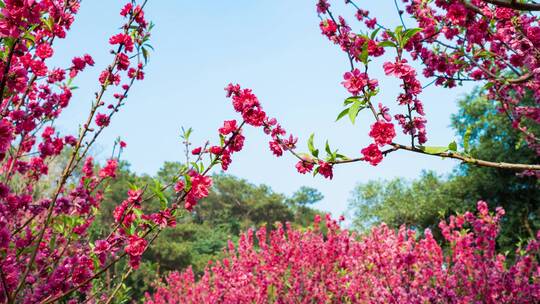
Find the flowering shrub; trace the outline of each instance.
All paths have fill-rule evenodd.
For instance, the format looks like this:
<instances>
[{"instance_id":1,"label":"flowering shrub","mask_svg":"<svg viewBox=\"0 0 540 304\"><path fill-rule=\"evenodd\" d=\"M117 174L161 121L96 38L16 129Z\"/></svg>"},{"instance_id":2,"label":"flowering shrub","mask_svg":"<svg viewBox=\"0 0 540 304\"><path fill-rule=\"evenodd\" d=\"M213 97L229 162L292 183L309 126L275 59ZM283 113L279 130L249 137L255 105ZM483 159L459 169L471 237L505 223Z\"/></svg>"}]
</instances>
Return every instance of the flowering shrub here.
<instances>
[{"instance_id":1,"label":"flowering shrub","mask_svg":"<svg viewBox=\"0 0 540 304\"><path fill-rule=\"evenodd\" d=\"M288 150L300 160L296 167L301 174L312 171L332 179L332 167L338 164L365 161L376 167L389 153L401 150L454 159L471 164L519 171L523 174L540 176L540 164L516 164L477 159L469 154L469 137L464 135L461 152L456 141L443 146L427 146L426 115L421 97L422 91L429 85L451 88L466 81L478 83L484 87L486 97L499 102L499 112L510 120L514 128L522 133L522 141L540 156L540 140L534 131L540 122L540 52L540 25L538 16L529 12L540 10L540 4L517 1L485 1L481 0L461 1L439 1L403 0L405 11L401 10L395 0L398 15L402 24L394 29L386 27L367 11L362 9L352 0L344 1L356 11L355 21L347 21L343 16L334 16L329 0L317 0L316 9L321 20L320 27L322 34L347 54L351 69L344 73L342 85L351 96L344 101L345 109L338 115L338 119L348 116L353 124L361 111L365 109L371 112L374 120L369 135L375 142L360 150L361 157L351 158L339 154L326 143L324 158L314 145L313 136L308 140L309 153L301 153L294 151L297 138L284 139L285 131L272 119L263 120L264 113L257 104L257 126L262 126L266 134L271 134L270 149L278 157ZM399 79L401 92L396 97L396 102L403 110L391 116L389 108L378 102L376 107L379 90L379 81L371 76L369 71L382 69L387 76ZM408 146L395 141L397 127L410 138ZM373 59L389 53L393 59L384 61L380 66L374 66ZM240 98L245 94L230 85L228 92ZM407 26L403 14L415 21L414 27ZM534 104L524 104L525 96L533 96ZM413 67L413 62L424 67L418 69ZM243 111L235 105L236 111Z\"/></svg>"},{"instance_id":2,"label":"flowering shrub","mask_svg":"<svg viewBox=\"0 0 540 304\"><path fill-rule=\"evenodd\" d=\"M209 266L202 277L197 282L191 269L182 273L172 272L153 295L147 295L147 304L174 303L537 303L540 299L540 266L537 261L540 250L540 234L519 255L515 262L506 261L505 256L496 252L494 243L498 233L498 224L504 212L500 207L494 215L489 213L485 202L478 202L478 214L467 213L451 217L448 222L440 222L440 228L445 240L443 248L435 240L429 230L422 237L415 231L403 227L396 232L384 225L374 228L369 235L359 236L340 229L337 222L327 218L327 233L323 233L318 227L320 218L316 218L314 230L301 231L280 226L268 236L264 227L257 231L255 241L253 231L249 231L242 236L236 249L231 243L224 259Z\"/></svg>"},{"instance_id":3,"label":"flowering shrub","mask_svg":"<svg viewBox=\"0 0 540 304\"><path fill-rule=\"evenodd\" d=\"M125 104L129 92L136 81L144 79L144 71L151 47L148 43L152 26L145 19L144 8L147 2L128 1L120 13L124 20L119 32L110 38L112 61L100 74L98 81L99 86L87 117L76 135L60 134L54 127L54 122L69 104L74 88L73 81L84 69L96 63L89 54L74 58L68 67L49 67L45 61L54 55L53 42L66 37L80 5L80 0L54 1L47 0L31 1L6 0L0 2L0 93L2 97L0 105L0 303L50 303L60 301L101 301L111 303L128 274L139 266L142 255L164 228L174 226L181 210L191 210L201 198L207 197L212 181L207 175L215 165L221 164L225 171L231 161L231 154L242 150L244 139L241 130L244 122L227 121L219 131L221 144L195 149L196 159L188 159L171 185L154 184L139 188L135 187L128 192L125 200L115 208L113 215L115 223L107 232L103 239L90 240L88 232L98 212L108 184L116 175L120 155L127 143L117 140L112 156L102 168L97 168L88 152L103 130L110 125L115 115ZM129 262L122 278L112 280L117 287L109 288L110 294L102 293L96 279L124 258ZM143 205L154 198L161 200L161 209L145 215ZM49 172L49 166L62 155L69 155L60 172ZM163 190L174 187L177 195L174 202L168 202L163 194ZM246 114L250 124L256 123L256 114ZM190 146L188 129L183 135L186 145ZM44 190L39 186L46 181L53 181Z\"/></svg>"},{"instance_id":4,"label":"flowering shrub","mask_svg":"<svg viewBox=\"0 0 540 304\"><path fill-rule=\"evenodd\" d=\"M113 212L114 224L101 239L91 240L88 235L110 180L115 178L121 152L127 147L125 142L117 140L112 157L100 169L88 152L106 127L112 124L116 113L122 109L135 82L143 80L149 56L151 25L143 13L148 0L129 0L119 13L124 21L118 32L109 38L111 63L102 70L97 80L98 87L86 119L81 123L78 134L61 134L53 125L72 99L75 77L96 63L88 53L74 58L64 67L50 67L46 61L54 56L54 42L67 36L80 5L80 0L5 0L0 3L0 303L42 303L88 301L111 302L131 271L138 268L143 254L166 227L174 226L182 210L192 211L198 201L207 196L213 180L207 175L216 165L227 171L233 154L242 150L245 140L242 131L245 124L260 128L270 137L269 148L278 157L288 151L298 158L297 169L302 175L311 172L332 179L335 164L365 161L377 166L387 154L400 150L453 158L473 164L524 171L529 175L539 171L540 165L497 163L476 159L467 154L467 139L463 144L464 151L458 152L456 143L441 147L427 147L426 119L420 96L423 89L418 73L408 62L417 60L426 66L422 74L438 85L450 87L461 81L482 81L489 97L501 101L500 112L509 117L532 149L539 151L538 137L526 127L539 122L539 107L521 104L522 97L529 93L538 101L540 27L536 17L525 12L540 9L537 4L497 1L407 1L407 12L418 22L419 28L398 27L394 30L386 29L351 1L345 1L358 10L357 19L365 24L367 33L354 33L343 17L334 18L327 0L319 0L317 6L322 34L345 51L352 67L344 75L343 86L352 96L345 100L346 108L338 117L348 116L353 123L361 110L370 109L375 119L369 133L374 142L361 150L362 157L349 158L325 145L326 158L315 148L313 135L308 142L309 154L295 152L298 138L288 134L275 119L268 116L251 90L232 84L225 89L242 121L226 120L218 131L219 143L194 147L170 185L156 183L131 189ZM477 222L468 215L454 220L473 223L475 233L454 235L457 223L451 222L447 239L456 242L457 257L416 254L440 272L413 276L418 269L407 268L411 287L422 286L430 293L417 293L427 299L485 296L510 301L537 297L537 265L533 255L526 255L508 271L501 268L502 258L494 255L492 240L498 218L489 216L483 208ZM319 264L326 271L309 273L320 277L316 286L305 280L289 294L303 298L305 291L326 300L361 297L354 290L375 290L377 297L417 297L396 287L401 268L387 268L419 263L423 260L387 264L369 258L378 253L367 247L365 251L344 259L332 283L325 281L326 275L334 275L336 265ZM405 112L391 115L388 107L380 103L375 107L374 102L379 90L378 81L367 73L371 58L382 56L389 49L395 51L395 59L381 65L386 74L401 80L403 92L396 99ZM106 295L95 280L124 258L128 261L123 277L113 279L115 286ZM263 287L265 291L234 295L249 297L279 297L291 287L279 284L279 277L272 277ZM373 284L383 284L375 278L389 280L388 289L343 284L357 270L373 275ZM356 242L353 237L329 221L329 240L348 242L355 246L376 246L377 240ZM417 248L408 230L396 234L383 227L374 231L373 235ZM323 248L328 243L317 230L303 234L289 230L289 240L308 238ZM411 146L395 143L397 125L411 138ZM242 252L256 256L249 234L241 244ZM469 286L453 265L454 259L461 269L471 270L467 278L477 283ZM146 212L145 204L154 198L162 202L158 211ZM62 155L68 156L59 173L48 169ZM436 245L429 234L417 247L436 250ZM162 192L170 188L175 190L176 198L169 202ZM187 150L190 146L190 129L181 134ZM274 241L285 241L283 229L271 236ZM328 248L326 253L334 255L350 247ZM230 267L225 263L213 270L225 274ZM286 279L301 269L282 271ZM244 283L250 282L249 272L245 272ZM530 253L538 249L534 242ZM47 182L45 191L39 186ZM438 278L431 282L427 276Z\"/></svg>"}]
</instances>

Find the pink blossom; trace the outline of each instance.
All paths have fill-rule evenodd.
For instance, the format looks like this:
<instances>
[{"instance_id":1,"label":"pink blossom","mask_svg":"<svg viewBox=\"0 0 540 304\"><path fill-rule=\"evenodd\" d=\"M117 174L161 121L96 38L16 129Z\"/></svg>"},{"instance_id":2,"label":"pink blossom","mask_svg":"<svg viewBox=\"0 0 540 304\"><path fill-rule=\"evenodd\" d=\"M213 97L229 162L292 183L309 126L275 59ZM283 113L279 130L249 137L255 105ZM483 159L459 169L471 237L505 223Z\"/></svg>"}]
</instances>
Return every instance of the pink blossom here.
<instances>
[{"instance_id":1,"label":"pink blossom","mask_svg":"<svg viewBox=\"0 0 540 304\"><path fill-rule=\"evenodd\" d=\"M227 120L229 121L224 121L224 124L222 128L219 128L219 133L222 135L227 135L233 132L238 128L236 120Z\"/></svg>"},{"instance_id":2,"label":"pink blossom","mask_svg":"<svg viewBox=\"0 0 540 304\"><path fill-rule=\"evenodd\" d=\"M148 243L145 239L140 237L136 235L131 235L128 240L128 244L125 249L125 252L129 255L130 261L130 266L135 269L137 269L139 265L140 261L140 258L146 249Z\"/></svg>"},{"instance_id":3,"label":"pink blossom","mask_svg":"<svg viewBox=\"0 0 540 304\"><path fill-rule=\"evenodd\" d=\"M180 193L180 192L184 191L185 187L185 185L184 181L180 180L175 183L174 189L176 193Z\"/></svg>"},{"instance_id":4,"label":"pink blossom","mask_svg":"<svg viewBox=\"0 0 540 304\"><path fill-rule=\"evenodd\" d=\"M312 171L314 166L313 163L306 161L299 161L295 166L298 172L302 174L305 174Z\"/></svg>"},{"instance_id":5,"label":"pink blossom","mask_svg":"<svg viewBox=\"0 0 540 304\"><path fill-rule=\"evenodd\" d=\"M355 96L359 95L365 87L369 84L369 80L367 74L361 72L357 69L355 69L351 72L346 72L344 75L344 80L342 84L349 92Z\"/></svg>"},{"instance_id":6,"label":"pink blossom","mask_svg":"<svg viewBox=\"0 0 540 304\"><path fill-rule=\"evenodd\" d=\"M383 146L386 144L391 144L393 140L396 135L393 123L378 121L371 126L371 130L368 136L372 137L379 146Z\"/></svg>"},{"instance_id":7,"label":"pink blossom","mask_svg":"<svg viewBox=\"0 0 540 304\"><path fill-rule=\"evenodd\" d=\"M317 7L317 12L318 14L322 14L326 13L330 6L330 5L327 0L318 0L316 7Z\"/></svg>"},{"instance_id":8,"label":"pink blossom","mask_svg":"<svg viewBox=\"0 0 540 304\"><path fill-rule=\"evenodd\" d=\"M43 43L43 44L38 45L36 49L36 55L42 59L46 59L52 57L53 55L53 51L52 47L48 44L47 43Z\"/></svg>"},{"instance_id":9,"label":"pink blossom","mask_svg":"<svg viewBox=\"0 0 540 304\"><path fill-rule=\"evenodd\" d=\"M274 155L279 157L283 155L283 149L282 149L280 144L276 141L270 141L269 144L270 149L273 153Z\"/></svg>"},{"instance_id":10,"label":"pink blossom","mask_svg":"<svg viewBox=\"0 0 540 304\"><path fill-rule=\"evenodd\" d=\"M194 208L199 200L208 196L210 187L212 186L212 180L209 176L204 176L194 171L190 171L189 176L190 174L191 180L191 187L188 192L185 201L185 207L189 212Z\"/></svg>"},{"instance_id":11,"label":"pink blossom","mask_svg":"<svg viewBox=\"0 0 540 304\"><path fill-rule=\"evenodd\" d=\"M110 121L108 115L100 113L99 112L96 116L95 121L97 126L102 127L106 127L109 125Z\"/></svg>"},{"instance_id":12,"label":"pink blossom","mask_svg":"<svg viewBox=\"0 0 540 304\"><path fill-rule=\"evenodd\" d=\"M326 215L325 230L320 229L321 217L317 214L312 229L296 229L288 224L284 227L280 223L275 230L268 231L263 227L257 231L250 230L241 236L236 247L231 243L220 261L210 263L201 276L196 276L190 268L181 273L172 272L162 284L157 285L155 293L146 295L146 304L188 303L332 303L337 299L337 303L474 303L481 299L496 303L536 303L540 301L538 263L539 239L533 240L522 255L518 255L515 261L507 260L504 254L496 254L494 245L499 229L500 215L480 212L459 218L464 226L456 227L456 216L439 224L444 240L442 244L438 243L429 229L422 233L405 227L394 229L383 224L374 228L369 232L361 235L339 228L339 222Z\"/></svg>"},{"instance_id":13,"label":"pink blossom","mask_svg":"<svg viewBox=\"0 0 540 304\"><path fill-rule=\"evenodd\" d=\"M117 34L111 37L109 41L110 45L114 45L118 44L124 46L124 47L127 52L131 52L133 51L134 43L132 39L129 35L121 33L122 34Z\"/></svg>"},{"instance_id":14,"label":"pink blossom","mask_svg":"<svg viewBox=\"0 0 540 304\"><path fill-rule=\"evenodd\" d=\"M330 38L336 35L338 27L337 26L335 22L330 19L326 19L322 21L321 20L320 27L323 35L324 35Z\"/></svg>"},{"instance_id":15,"label":"pink blossom","mask_svg":"<svg viewBox=\"0 0 540 304\"><path fill-rule=\"evenodd\" d=\"M318 173L328 179L332 179L333 177L333 169L332 165L326 162L319 160L318 165Z\"/></svg>"},{"instance_id":16,"label":"pink blossom","mask_svg":"<svg viewBox=\"0 0 540 304\"><path fill-rule=\"evenodd\" d=\"M5 119L1 119L0 122L0 153L5 153L9 147L11 142L13 139L13 127L11 123L7 120Z\"/></svg>"},{"instance_id":17,"label":"pink blossom","mask_svg":"<svg viewBox=\"0 0 540 304\"><path fill-rule=\"evenodd\" d=\"M361 150L361 152L364 156L364 160L370 163L371 165L376 166L382 161L383 157L383 156L377 145L378 144L372 144L367 147Z\"/></svg>"},{"instance_id":18,"label":"pink blossom","mask_svg":"<svg viewBox=\"0 0 540 304\"><path fill-rule=\"evenodd\" d=\"M118 163L117 160L113 159L109 159L106 166L100 170L99 175L99 177L104 178L115 178L116 176L116 171L118 167Z\"/></svg>"},{"instance_id":19,"label":"pink blossom","mask_svg":"<svg viewBox=\"0 0 540 304\"><path fill-rule=\"evenodd\" d=\"M122 9L120 13L121 16L126 17L131 11L133 7L132 3L127 3Z\"/></svg>"}]
</instances>

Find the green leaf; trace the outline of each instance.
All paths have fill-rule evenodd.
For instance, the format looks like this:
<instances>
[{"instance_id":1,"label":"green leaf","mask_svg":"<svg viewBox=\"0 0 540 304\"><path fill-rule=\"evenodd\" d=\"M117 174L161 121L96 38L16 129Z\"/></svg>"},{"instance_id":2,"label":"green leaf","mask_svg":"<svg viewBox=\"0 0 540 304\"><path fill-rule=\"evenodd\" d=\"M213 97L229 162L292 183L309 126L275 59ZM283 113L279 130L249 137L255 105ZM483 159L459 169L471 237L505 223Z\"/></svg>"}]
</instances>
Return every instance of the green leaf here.
<instances>
[{"instance_id":1,"label":"green leaf","mask_svg":"<svg viewBox=\"0 0 540 304\"><path fill-rule=\"evenodd\" d=\"M358 96L352 96L347 98L346 98L344 102L344 106L360 101L360 97Z\"/></svg>"},{"instance_id":2,"label":"green leaf","mask_svg":"<svg viewBox=\"0 0 540 304\"><path fill-rule=\"evenodd\" d=\"M378 28L376 29L371 33L370 38L372 40L374 40L381 28Z\"/></svg>"},{"instance_id":3,"label":"green leaf","mask_svg":"<svg viewBox=\"0 0 540 304\"><path fill-rule=\"evenodd\" d=\"M54 28L54 21L52 17L49 18L48 17L44 23L51 32Z\"/></svg>"},{"instance_id":4,"label":"green leaf","mask_svg":"<svg viewBox=\"0 0 540 304\"><path fill-rule=\"evenodd\" d=\"M312 155L315 150L313 142L314 140L314 133L312 133L309 138L308 141L307 146L308 144L308 148Z\"/></svg>"},{"instance_id":5,"label":"green leaf","mask_svg":"<svg viewBox=\"0 0 540 304\"><path fill-rule=\"evenodd\" d=\"M32 43L29 45L35 44L35 36L34 36L28 32L23 35L24 40L25 39Z\"/></svg>"},{"instance_id":6,"label":"green leaf","mask_svg":"<svg viewBox=\"0 0 540 304\"><path fill-rule=\"evenodd\" d=\"M494 83L493 82L489 82L484 85L484 89L489 89L494 86Z\"/></svg>"},{"instance_id":7,"label":"green leaf","mask_svg":"<svg viewBox=\"0 0 540 304\"><path fill-rule=\"evenodd\" d=\"M145 63L149 62L148 61L148 59L150 55L149 56L149 51L144 47L142 47L142 53Z\"/></svg>"},{"instance_id":8,"label":"green leaf","mask_svg":"<svg viewBox=\"0 0 540 304\"><path fill-rule=\"evenodd\" d=\"M348 113L350 121L353 123L351 124L355 124L355 121L358 114L360 110L360 103L356 102L350 108Z\"/></svg>"},{"instance_id":9,"label":"green leaf","mask_svg":"<svg viewBox=\"0 0 540 304\"><path fill-rule=\"evenodd\" d=\"M483 58L488 57L492 57L493 55L494 54L486 50L482 50L474 55L477 57Z\"/></svg>"},{"instance_id":10,"label":"green leaf","mask_svg":"<svg viewBox=\"0 0 540 304\"><path fill-rule=\"evenodd\" d=\"M189 191L190 190L192 185L191 176L187 174L184 174L185 186L185 191Z\"/></svg>"},{"instance_id":11,"label":"green leaf","mask_svg":"<svg viewBox=\"0 0 540 304\"><path fill-rule=\"evenodd\" d=\"M345 109L337 116L336 121L338 121L342 118L348 114L350 108L347 108Z\"/></svg>"},{"instance_id":12,"label":"green leaf","mask_svg":"<svg viewBox=\"0 0 540 304\"><path fill-rule=\"evenodd\" d=\"M193 168L197 170L197 172L201 173L199 172L201 172L197 163L193 161L194 162L190 162L190 163L192 167Z\"/></svg>"},{"instance_id":13,"label":"green leaf","mask_svg":"<svg viewBox=\"0 0 540 304\"><path fill-rule=\"evenodd\" d=\"M411 38L415 35L423 30L422 28L412 28L406 30L402 37L402 46L405 46L410 39Z\"/></svg>"},{"instance_id":14,"label":"green leaf","mask_svg":"<svg viewBox=\"0 0 540 304\"><path fill-rule=\"evenodd\" d=\"M348 115L353 125L354 123L355 125L355 121L359 113L362 109L366 108L366 103L363 101L356 101L349 109Z\"/></svg>"},{"instance_id":15,"label":"green leaf","mask_svg":"<svg viewBox=\"0 0 540 304\"><path fill-rule=\"evenodd\" d=\"M136 226L134 223L130 225L129 229L129 233L130 235L134 235L136 231Z\"/></svg>"},{"instance_id":16,"label":"green leaf","mask_svg":"<svg viewBox=\"0 0 540 304\"><path fill-rule=\"evenodd\" d=\"M363 63L366 64L368 63L368 54L369 56L368 47L368 42L366 41L363 46L362 48L362 52L359 57L358 59Z\"/></svg>"},{"instance_id":17,"label":"green leaf","mask_svg":"<svg viewBox=\"0 0 540 304\"><path fill-rule=\"evenodd\" d=\"M335 157L339 159L343 159L345 160L349 159L347 156L340 154L336 152L335 156L337 156Z\"/></svg>"},{"instance_id":18,"label":"green leaf","mask_svg":"<svg viewBox=\"0 0 540 304\"><path fill-rule=\"evenodd\" d=\"M519 138L516 142L515 146L514 147L515 150L519 150L523 145L524 144L524 140L521 138Z\"/></svg>"},{"instance_id":19,"label":"green leaf","mask_svg":"<svg viewBox=\"0 0 540 304\"><path fill-rule=\"evenodd\" d=\"M333 154L331 150L327 139L325 146L325 150L327 154L331 156L332 154L333 156Z\"/></svg>"},{"instance_id":20,"label":"green leaf","mask_svg":"<svg viewBox=\"0 0 540 304\"><path fill-rule=\"evenodd\" d=\"M379 42L378 45L381 47L396 47L396 44L394 42L386 40L386 41Z\"/></svg>"},{"instance_id":21,"label":"green leaf","mask_svg":"<svg viewBox=\"0 0 540 304\"><path fill-rule=\"evenodd\" d=\"M162 210L163 209L166 209L168 204L168 201L164 194L163 195L162 188L163 188L161 184L158 180L154 180L154 185L151 189L152 191L160 201Z\"/></svg>"},{"instance_id":22,"label":"green leaf","mask_svg":"<svg viewBox=\"0 0 540 304\"><path fill-rule=\"evenodd\" d=\"M225 144L225 136L221 134L219 134L220 140L220 147L223 147Z\"/></svg>"},{"instance_id":23,"label":"green leaf","mask_svg":"<svg viewBox=\"0 0 540 304\"><path fill-rule=\"evenodd\" d=\"M389 36L395 40L397 40L396 37L395 33L390 30L387 30L386 32Z\"/></svg>"},{"instance_id":24,"label":"green leaf","mask_svg":"<svg viewBox=\"0 0 540 304\"><path fill-rule=\"evenodd\" d=\"M456 141L452 141L448 146L448 150L451 151L456 152L457 150L457 145Z\"/></svg>"},{"instance_id":25,"label":"green leaf","mask_svg":"<svg viewBox=\"0 0 540 304\"><path fill-rule=\"evenodd\" d=\"M69 78L66 85L67 87L71 87L72 83L74 79L75 78Z\"/></svg>"},{"instance_id":26,"label":"green leaf","mask_svg":"<svg viewBox=\"0 0 540 304\"><path fill-rule=\"evenodd\" d=\"M428 154L438 154L446 152L449 149L448 146L420 146L421 150Z\"/></svg>"},{"instance_id":27,"label":"green leaf","mask_svg":"<svg viewBox=\"0 0 540 304\"><path fill-rule=\"evenodd\" d=\"M464 134L463 139L463 144L464 150L467 154L469 151L470 143L470 139L472 132L472 128L470 127L469 126Z\"/></svg>"},{"instance_id":28,"label":"green leaf","mask_svg":"<svg viewBox=\"0 0 540 304\"><path fill-rule=\"evenodd\" d=\"M143 211L141 209L137 208L132 208L133 213L135 214L137 218L141 218L142 214L143 216Z\"/></svg>"},{"instance_id":29,"label":"green leaf","mask_svg":"<svg viewBox=\"0 0 540 304\"><path fill-rule=\"evenodd\" d=\"M403 27L404 26L400 25L396 27L394 31L394 32L396 35L396 37L402 37L403 29Z\"/></svg>"}]
</instances>

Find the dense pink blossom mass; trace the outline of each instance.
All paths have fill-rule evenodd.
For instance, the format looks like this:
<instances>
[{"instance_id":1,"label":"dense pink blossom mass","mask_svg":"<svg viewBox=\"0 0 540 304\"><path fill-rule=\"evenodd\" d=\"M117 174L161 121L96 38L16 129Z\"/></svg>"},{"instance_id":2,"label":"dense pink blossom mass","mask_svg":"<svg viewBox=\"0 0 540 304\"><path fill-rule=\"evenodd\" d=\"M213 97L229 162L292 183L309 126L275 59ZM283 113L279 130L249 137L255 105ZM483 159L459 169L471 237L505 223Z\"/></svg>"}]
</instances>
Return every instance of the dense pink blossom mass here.
<instances>
[{"instance_id":1,"label":"dense pink blossom mass","mask_svg":"<svg viewBox=\"0 0 540 304\"><path fill-rule=\"evenodd\" d=\"M126 199L113 210L115 224L106 238L89 242L87 231L93 222L103 197L104 185L117 175L119 153L128 145L119 139L116 144L119 150L98 170L88 151L104 129L109 126L114 115L124 106L128 93L135 81L144 79L144 68L146 64L150 25L145 19L143 9L147 1L140 4L129 0L120 13L125 22L109 40L112 63L103 69L97 81L98 88L87 119L81 126L79 135L61 135L54 127L54 122L69 104L74 88L71 84L74 78L87 67L96 64L88 53L72 59L69 67L49 67L45 61L54 56L53 41L66 37L80 5L80 1L2 1L0 27L3 59L0 65L2 102L0 106L0 158L1 164L0 203L0 302L48 303L62 300L98 297L105 301L114 295L100 294L90 296L93 281L105 271L124 257L128 258L130 266L136 269L144 252L150 244L148 236L176 223L175 212L179 206L191 210L199 200L207 195L212 182L206 171L199 173L200 167L188 168L180 175L175 187L178 194L177 202L151 214L144 214L142 206L148 198L143 189L132 189L126 195ZM215 151L209 168L220 162L225 169L230 161L230 155L242 149L244 139L235 121L226 121L220 132L225 142ZM50 176L56 180L49 193L36 194L37 183L49 175L49 163L68 148L69 159L59 176ZM207 149L198 154L210 153ZM75 175L78 166L81 174Z\"/></svg>"},{"instance_id":2,"label":"dense pink blossom mass","mask_svg":"<svg viewBox=\"0 0 540 304\"><path fill-rule=\"evenodd\" d=\"M208 266L203 276L197 280L190 268L182 273L172 272L163 284L159 285L155 294L147 296L147 304L190 303L538 303L540 299L540 267L537 260L540 249L540 233L514 261L509 261L495 250L495 241L504 211L498 208L495 214L489 213L485 202L479 202L477 214L470 213L454 216L439 225L447 246L447 251L436 242L430 230L421 233L404 227L396 231L384 225L374 228L368 235L360 236L339 228L338 223L326 217L326 233L319 225L320 218L315 218L315 229L304 231L280 226L270 233L263 227L254 234L252 230L242 236L237 247L230 244L224 259Z\"/></svg>"},{"instance_id":3,"label":"dense pink blossom mass","mask_svg":"<svg viewBox=\"0 0 540 304\"><path fill-rule=\"evenodd\" d=\"M152 24L146 20L144 9L149 0L127 0L117 17L122 21L114 34L107 39L111 62L101 69L88 115L75 134L63 134L54 124L70 104L75 88L73 81L88 67L97 64L89 53L67 59L67 66L53 66L47 61L55 57L54 42L67 37L82 0L4 0L0 2L0 303L113 303L116 290L108 295L96 281L112 267L122 267L126 277L139 267L146 251L166 228L175 226L180 214L190 212L211 192L213 168L229 169L233 155L244 149L244 126L257 128L268 137L268 147L275 156L294 155L296 171L333 179L335 166L360 161L376 166L388 155L399 150L460 160L465 163L519 172L519 176L540 174L539 164L519 164L476 159L467 152L465 137L460 152L455 141L441 148L427 146L428 134L422 92L429 85L451 88L466 80L482 84L486 98L497 102L499 114L520 132L523 143L540 156L539 138L530 130L540 122L540 23L533 11L540 11L540 3L500 0L441 1L403 0L405 10L397 13L407 15L417 24L389 29L351 0L344 1L355 13L351 22L335 13L329 0L314 0L322 36L344 52L351 67L338 79L348 96L338 117L369 126L370 144L357 148L349 158L327 142L320 148L314 134L307 140L308 153L297 152L298 138L287 132L274 116L268 114L254 91L236 84L226 85L226 93L239 117L223 121L216 133L217 140L192 147L189 128L180 134L186 149L186 159L170 184L132 185L112 211L112 227L104 227L106 233L92 240L89 236L110 181L117 177L121 154L128 144L116 139L111 157L99 165L90 154L92 146L125 105L134 84L144 79L149 53ZM339 228L337 222L327 219L325 228L318 227L321 219L315 219L315 229L303 231L280 227L269 233L262 227L255 242L252 231L243 236L236 250L231 243L225 259L209 267L198 281L191 272L173 273L154 295L147 296L150 303L311 303L346 302L358 303L540 303L539 236L510 261L496 251L495 241L504 211L500 208L490 215L484 202L478 203L478 214L467 213L451 217L439 225L446 244L438 244L429 230L423 233L402 227L398 232L381 225L362 237ZM377 69L398 80L400 92L393 100L381 100L379 81L370 74ZM355 121L361 110L370 112L372 122ZM175 191L173 201L162 198L167 189ZM162 204L153 209L146 206L154 198ZM385 54L390 56L377 66L374 59ZM397 143L398 133L406 137L407 144Z\"/></svg>"}]
</instances>

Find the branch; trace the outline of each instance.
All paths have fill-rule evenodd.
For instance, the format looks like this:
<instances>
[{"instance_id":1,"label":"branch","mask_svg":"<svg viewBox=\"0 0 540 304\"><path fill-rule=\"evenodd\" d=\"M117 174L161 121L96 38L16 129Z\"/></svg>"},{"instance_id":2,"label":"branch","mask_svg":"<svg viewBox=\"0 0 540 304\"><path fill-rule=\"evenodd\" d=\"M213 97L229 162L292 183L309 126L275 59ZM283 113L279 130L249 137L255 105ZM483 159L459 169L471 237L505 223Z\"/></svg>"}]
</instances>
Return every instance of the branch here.
<instances>
[{"instance_id":1,"label":"branch","mask_svg":"<svg viewBox=\"0 0 540 304\"><path fill-rule=\"evenodd\" d=\"M122 277L116 288L115 288L113 292L109 297L105 303L106 304L110 304L114 299L114 298L123 285L123 284L126 279L131 273L133 270L133 268L130 268Z\"/></svg>"},{"instance_id":2,"label":"branch","mask_svg":"<svg viewBox=\"0 0 540 304\"><path fill-rule=\"evenodd\" d=\"M478 159L453 152L429 153L419 148L395 143L391 143L392 148L382 152L385 155L398 150L404 150L417 153L439 157L456 159L468 164L472 164L478 166L509 170L522 171L528 170L535 171L540 171L540 164L523 164L517 163L495 162ZM332 165L350 163L364 161L364 158L356 158L331 162ZM302 160L303 159L291 150L290 150L292 154L296 156ZM310 162L314 164L316 162Z\"/></svg>"},{"instance_id":3,"label":"branch","mask_svg":"<svg viewBox=\"0 0 540 304\"><path fill-rule=\"evenodd\" d=\"M26 282L26 279L31 270L32 266L35 261L41 243L45 235L45 233L52 221L54 208L59 197L63 190L63 188L75 168L77 157L83 144L83 141L90 130L90 126L96 112L101 105L101 101L104 96L109 84L105 83L101 85L99 93L96 92L96 97L95 102L92 106L88 117L83 129L79 133L79 137L68 162L60 178L52 200L48 208L44 223L39 232L36 243L30 254L30 258L26 268L20 277L20 280L17 287L11 296L13 302L15 301L19 293L23 288ZM131 16L124 29L124 33L127 34L132 24L136 21L136 17L140 12L140 11ZM114 62L107 68L111 73L119 65L118 55L115 55ZM120 53L125 45L121 44L118 48L116 54ZM149 0L145 0L141 7L141 12L148 1ZM3 93L3 87L1 87Z\"/></svg>"},{"instance_id":4,"label":"branch","mask_svg":"<svg viewBox=\"0 0 540 304\"><path fill-rule=\"evenodd\" d=\"M540 4L536 3L519 2L515 1L497 0L482 0L485 2L498 6L524 11L540 11Z\"/></svg>"},{"instance_id":5,"label":"branch","mask_svg":"<svg viewBox=\"0 0 540 304\"><path fill-rule=\"evenodd\" d=\"M112 261L103 268L97 272L89 278L88 278L79 284L64 292L59 295L55 296L51 299L51 298L43 300L42 302L43 304L47 304L55 302L72 293L76 291L82 287L98 277L111 267L116 264L119 260L126 256L128 254L125 252L118 257Z\"/></svg>"},{"instance_id":6,"label":"branch","mask_svg":"<svg viewBox=\"0 0 540 304\"><path fill-rule=\"evenodd\" d=\"M468 1L464 0L461 1L465 7L473 11L478 14L483 16L484 15L481 9L478 7L474 5Z\"/></svg>"},{"instance_id":7,"label":"branch","mask_svg":"<svg viewBox=\"0 0 540 304\"><path fill-rule=\"evenodd\" d=\"M11 66L12 61L14 54L15 49L19 41L18 37L13 43L9 50L9 52L4 68L0 85L0 99L2 99L3 101L5 88L7 84L7 80Z\"/></svg>"},{"instance_id":8,"label":"branch","mask_svg":"<svg viewBox=\"0 0 540 304\"><path fill-rule=\"evenodd\" d=\"M452 152L432 153L428 153L420 149L395 143L390 144L397 150L405 150L418 153L446 158L458 159L465 163L481 166L495 168L512 170L521 171L527 170L540 171L540 165L532 164L534 165L528 164L511 163L501 162L494 162L482 160Z\"/></svg>"}]
</instances>

